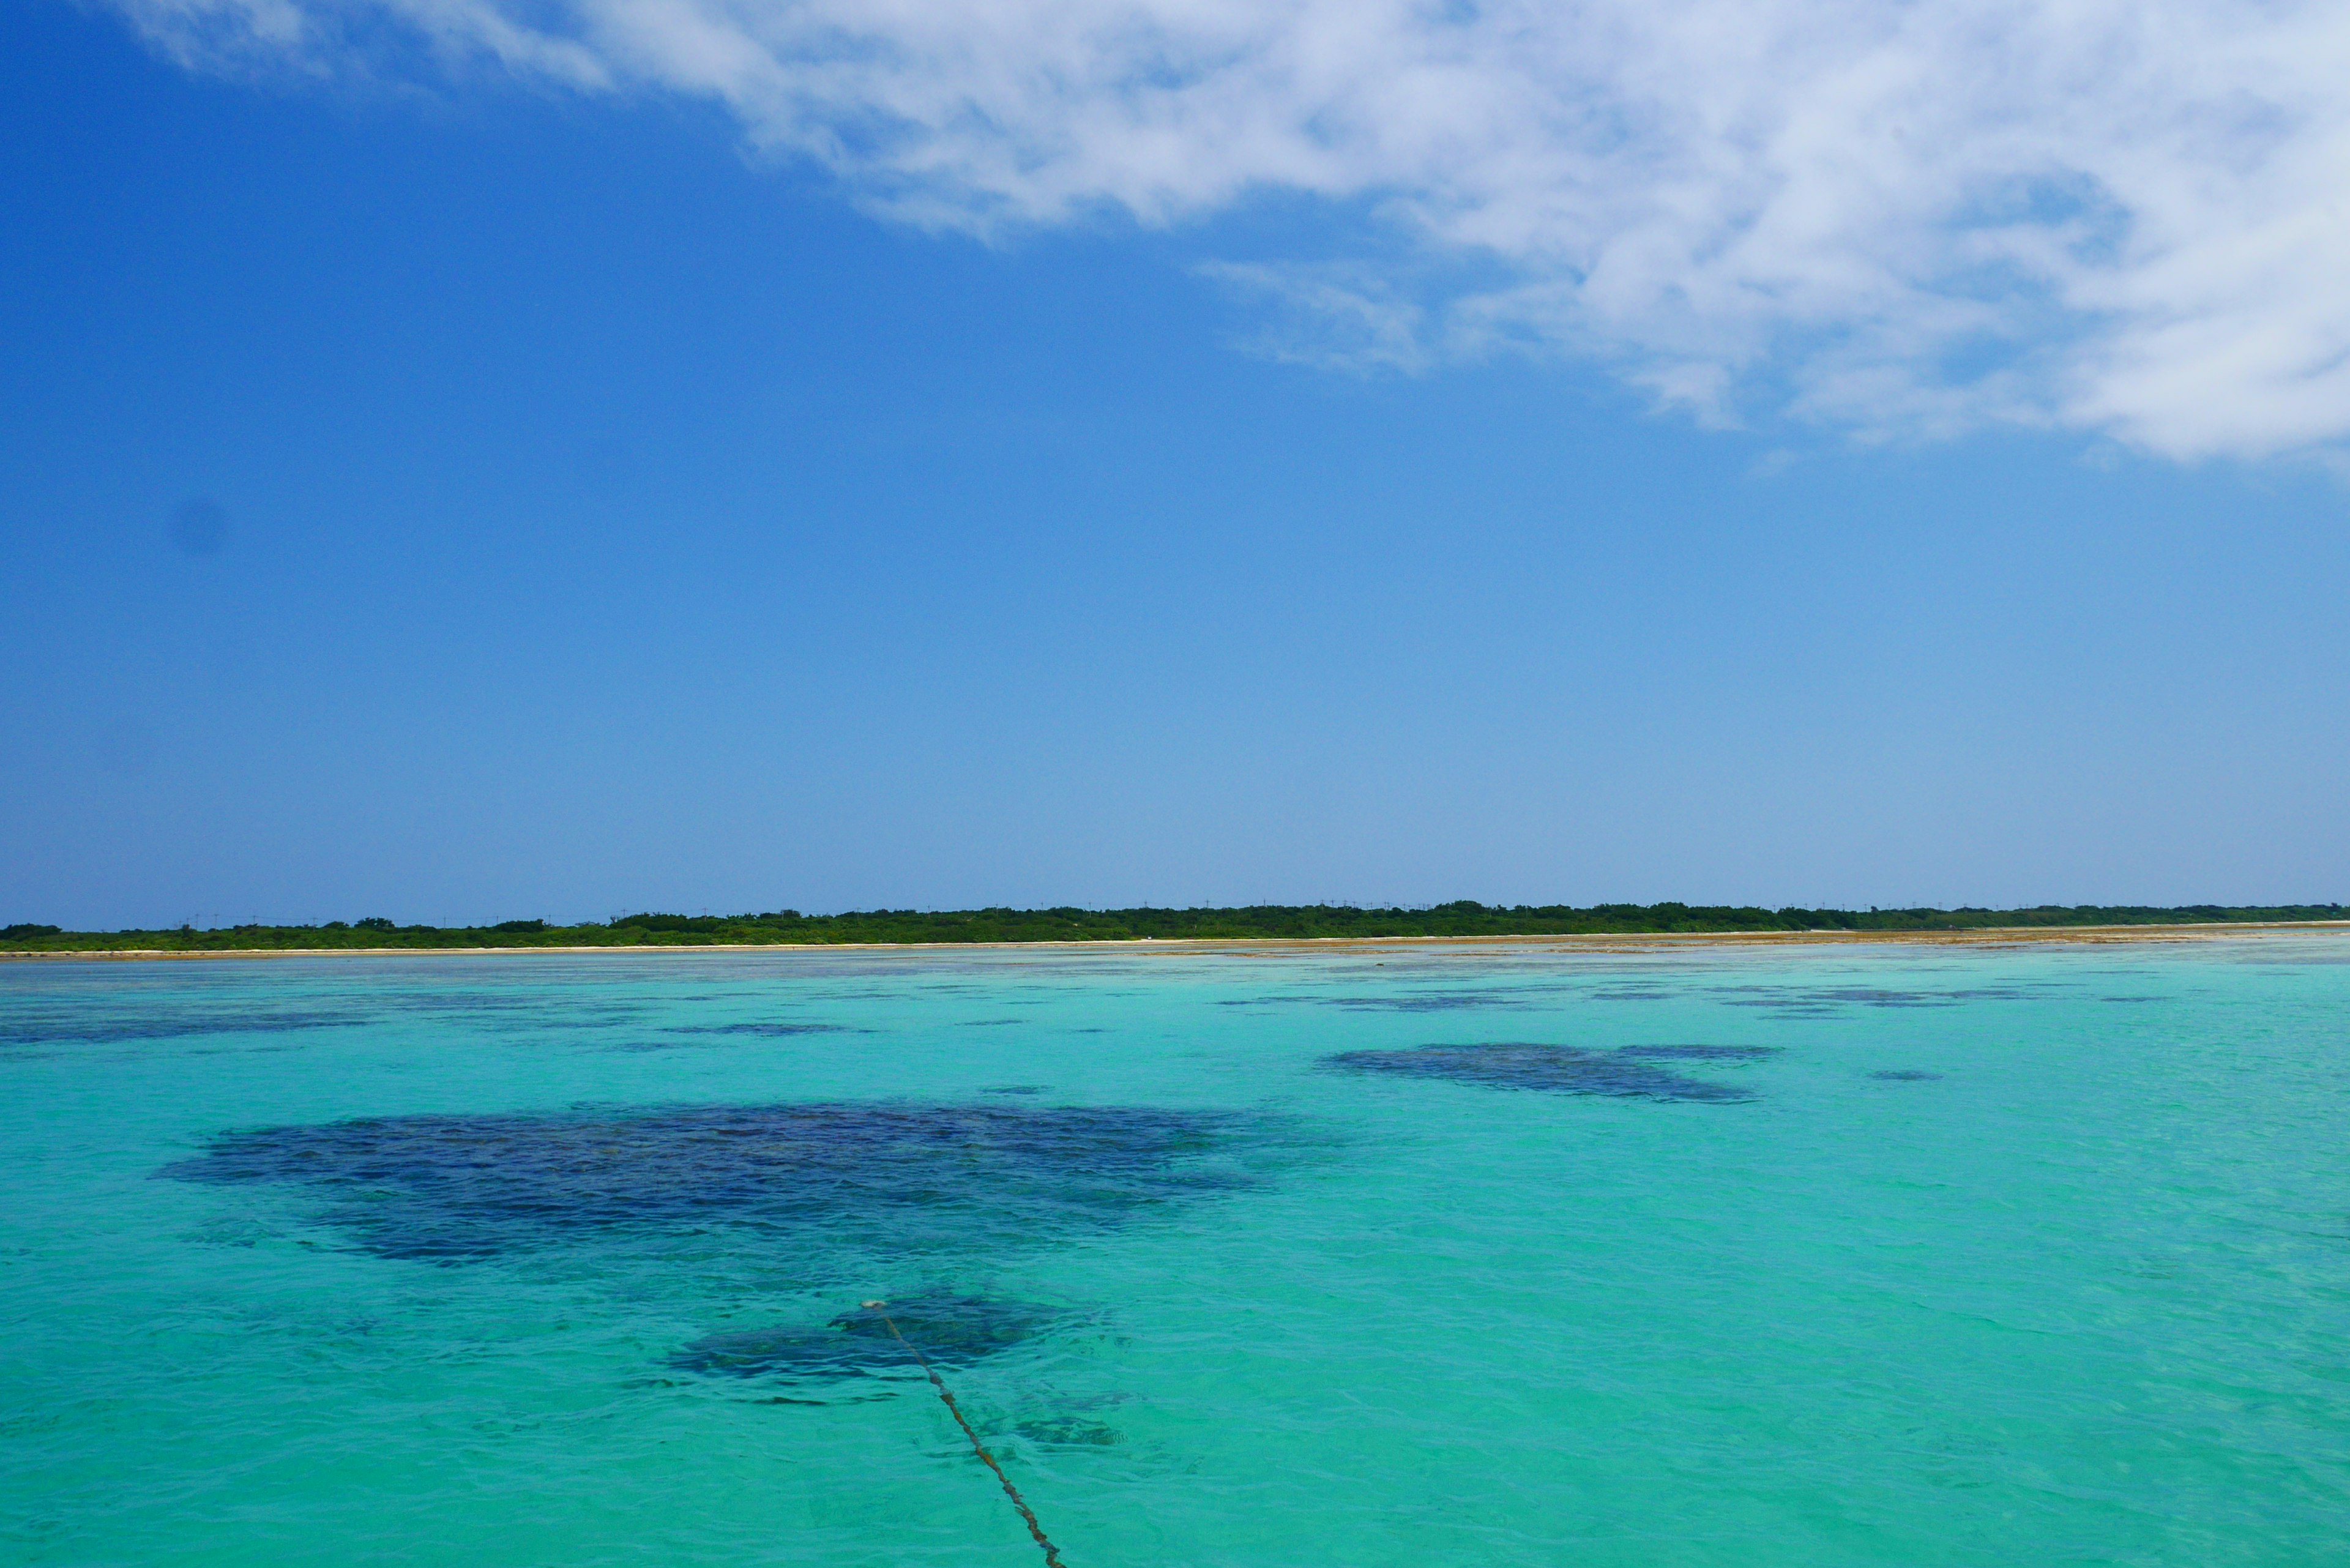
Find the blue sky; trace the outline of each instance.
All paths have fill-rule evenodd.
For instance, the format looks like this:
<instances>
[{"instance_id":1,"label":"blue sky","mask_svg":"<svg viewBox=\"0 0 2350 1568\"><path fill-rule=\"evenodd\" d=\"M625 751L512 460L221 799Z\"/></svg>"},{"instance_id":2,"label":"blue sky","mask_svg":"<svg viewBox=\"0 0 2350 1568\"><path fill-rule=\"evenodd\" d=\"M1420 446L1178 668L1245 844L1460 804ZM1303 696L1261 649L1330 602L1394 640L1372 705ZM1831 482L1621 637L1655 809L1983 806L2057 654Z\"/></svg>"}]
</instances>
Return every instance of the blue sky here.
<instances>
[{"instance_id":1,"label":"blue sky","mask_svg":"<svg viewBox=\"0 0 2350 1568\"><path fill-rule=\"evenodd\" d=\"M1162 203L1092 191L1000 221L1004 194L973 177L949 191L813 158L735 102L657 83L621 88L396 57L272 69L191 50L153 18L35 2L0 13L0 918L88 926L387 916L442 921L678 909L1476 898L1866 904L2330 899L2348 897L2350 504L2324 398L2203 421L2125 388L1992 403L1952 338L1836 358L1882 322L1779 323L1798 348L1694 350L1687 324L1461 335L1503 272L1513 299L1556 280L1517 254L1412 236L1378 192L1254 184ZM2071 318L2018 329L1982 353L2012 368L2077 348ZM173 524L190 504L218 508L220 537ZM1877 387L1887 417L1856 414L1851 388Z\"/></svg>"}]
</instances>

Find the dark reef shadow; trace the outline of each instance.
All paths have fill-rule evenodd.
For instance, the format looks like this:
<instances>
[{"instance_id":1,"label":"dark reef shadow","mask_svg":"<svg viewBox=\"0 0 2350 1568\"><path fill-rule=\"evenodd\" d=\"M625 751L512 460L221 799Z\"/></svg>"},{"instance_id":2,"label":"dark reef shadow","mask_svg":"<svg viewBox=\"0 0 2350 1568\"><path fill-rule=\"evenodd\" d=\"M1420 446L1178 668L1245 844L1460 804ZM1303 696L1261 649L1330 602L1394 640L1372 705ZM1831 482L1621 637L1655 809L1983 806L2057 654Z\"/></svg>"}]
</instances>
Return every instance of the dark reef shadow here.
<instances>
[{"instance_id":1,"label":"dark reef shadow","mask_svg":"<svg viewBox=\"0 0 2350 1568\"><path fill-rule=\"evenodd\" d=\"M1007 1249L1120 1222L1170 1203L1234 1190L1254 1182L1244 1156L1269 1121L1222 1113L1137 1107L881 1102L704 1106L394 1116L227 1132L158 1175L197 1183L297 1183L330 1199L323 1218L377 1256L451 1262L491 1257L593 1235L721 1227L798 1248L832 1241L892 1252Z\"/></svg>"},{"instance_id":2,"label":"dark reef shadow","mask_svg":"<svg viewBox=\"0 0 2350 1568\"><path fill-rule=\"evenodd\" d=\"M1472 1044L1442 1044L1388 1050L1357 1050L1325 1057L1323 1065L1338 1070L1447 1080L1496 1087L1662 1101L1734 1103L1754 1099L1752 1091L1686 1076L1648 1064L1632 1052L1731 1050L1745 1060L1752 1048L1650 1047L1606 1052L1534 1043L1493 1043Z\"/></svg>"},{"instance_id":3,"label":"dark reef shadow","mask_svg":"<svg viewBox=\"0 0 2350 1568\"><path fill-rule=\"evenodd\" d=\"M832 1379L889 1373L920 1373L908 1344L941 1368L963 1366L1027 1344L1066 1323L1070 1315L1053 1308L1015 1301L935 1291L890 1301L881 1307L861 1306L837 1315L821 1326L782 1325L714 1334L688 1345L668 1357L672 1369L711 1376L799 1379Z\"/></svg>"},{"instance_id":4,"label":"dark reef shadow","mask_svg":"<svg viewBox=\"0 0 2350 1568\"><path fill-rule=\"evenodd\" d=\"M1970 1002L2028 1000L2046 993L2046 987L1995 986L1936 991L1853 986L1795 989L1759 985L1737 985L1717 988L1724 1005L1777 1011L1798 1016L1819 1016L1833 1008L1856 1005L1887 1009L1960 1007Z\"/></svg>"},{"instance_id":5,"label":"dark reef shadow","mask_svg":"<svg viewBox=\"0 0 2350 1568\"><path fill-rule=\"evenodd\" d=\"M1634 1044L1617 1048L1616 1054L1644 1059L1734 1062L1762 1060L1779 1054L1782 1048L1771 1046L1704 1044Z\"/></svg>"},{"instance_id":6,"label":"dark reef shadow","mask_svg":"<svg viewBox=\"0 0 2350 1568\"><path fill-rule=\"evenodd\" d=\"M1217 1000L1212 1005L1232 1008L1297 1004L1330 1007L1347 1011L1427 1013L1478 1010L1528 1011L1531 1004L1518 996L1456 992L1391 995L1346 995L1327 996L1284 994Z\"/></svg>"},{"instance_id":7,"label":"dark reef shadow","mask_svg":"<svg viewBox=\"0 0 2350 1568\"><path fill-rule=\"evenodd\" d=\"M0 1045L108 1044L182 1039L224 1034L279 1033L367 1024L375 1021L374 1013L349 1010L287 1010L249 1012L170 1012L160 1011L147 1016L92 1022L66 1017L20 1019L0 1025Z\"/></svg>"}]
</instances>

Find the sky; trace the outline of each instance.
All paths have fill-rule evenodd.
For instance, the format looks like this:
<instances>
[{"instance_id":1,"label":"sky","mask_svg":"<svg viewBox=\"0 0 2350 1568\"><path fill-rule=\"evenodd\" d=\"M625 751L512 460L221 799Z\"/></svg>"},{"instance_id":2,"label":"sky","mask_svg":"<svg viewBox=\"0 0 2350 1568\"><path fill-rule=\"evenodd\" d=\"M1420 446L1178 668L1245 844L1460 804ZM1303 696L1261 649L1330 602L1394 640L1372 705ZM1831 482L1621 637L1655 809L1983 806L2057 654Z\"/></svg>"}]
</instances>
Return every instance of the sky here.
<instances>
[{"instance_id":1,"label":"sky","mask_svg":"<svg viewBox=\"0 0 2350 1568\"><path fill-rule=\"evenodd\" d=\"M2323 6L1702 3L1666 6L769 0L28 0L0 14L0 919L88 927L386 917L445 923L667 911L1283 902L1738 902L1846 905L2350 900L2350 24Z\"/></svg>"}]
</instances>

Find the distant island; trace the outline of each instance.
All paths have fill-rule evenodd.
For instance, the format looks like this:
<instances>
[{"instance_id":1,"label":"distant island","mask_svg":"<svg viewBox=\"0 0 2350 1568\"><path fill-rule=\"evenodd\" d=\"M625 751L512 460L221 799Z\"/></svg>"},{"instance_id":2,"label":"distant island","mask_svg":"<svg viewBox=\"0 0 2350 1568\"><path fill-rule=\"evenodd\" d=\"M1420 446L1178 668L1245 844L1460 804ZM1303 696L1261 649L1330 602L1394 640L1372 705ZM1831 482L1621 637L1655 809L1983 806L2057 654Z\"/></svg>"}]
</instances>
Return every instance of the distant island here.
<instances>
[{"instance_id":1,"label":"distant island","mask_svg":"<svg viewBox=\"0 0 2350 1568\"><path fill-rule=\"evenodd\" d=\"M1850 910L1682 905L1494 906L1459 901L1423 908L1364 909L1328 905L1208 909L880 910L811 916L790 910L727 916L640 913L600 923L553 925L542 919L513 919L473 928L400 925L380 918L305 926L244 925L225 928L79 932L31 922L0 927L0 953L196 952L243 950L1016 943L1111 941L1512 937L1825 932L1911 932L2350 921L2350 908L2337 904L2264 907L2170 907L2050 906L2006 909L1964 908Z\"/></svg>"}]
</instances>

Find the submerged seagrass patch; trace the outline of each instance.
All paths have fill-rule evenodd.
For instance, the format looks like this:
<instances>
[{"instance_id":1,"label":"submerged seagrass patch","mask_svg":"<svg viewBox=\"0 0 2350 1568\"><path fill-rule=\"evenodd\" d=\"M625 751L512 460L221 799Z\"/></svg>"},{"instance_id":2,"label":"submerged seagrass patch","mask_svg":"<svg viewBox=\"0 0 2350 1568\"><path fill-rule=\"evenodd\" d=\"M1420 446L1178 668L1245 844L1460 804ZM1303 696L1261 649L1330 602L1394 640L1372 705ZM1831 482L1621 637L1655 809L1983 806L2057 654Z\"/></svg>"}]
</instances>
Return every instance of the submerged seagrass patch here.
<instances>
[{"instance_id":1,"label":"submerged seagrass patch","mask_svg":"<svg viewBox=\"0 0 2350 1568\"><path fill-rule=\"evenodd\" d=\"M297 1183L329 1198L324 1218L377 1256L447 1261L484 1258L598 1233L718 1227L803 1243L829 1240L896 1250L987 1250L1118 1223L1157 1206L1250 1186L1243 1118L1224 1113L1139 1107L883 1102L706 1106L380 1117L229 1132L158 1174L195 1183Z\"/></svg>"},{"instance_id":2,"label":"submerged seagrass patch","mask_svg":"<svg viewBox=\"0 0 2350 1568\"><path fill-rule=\"evenodd\" d=\"M668 1358L675 1370L735 1377L836 1378L920 1370L914 1351L939 1367L964 1366L1030 1343L1062 1324L1070 1314L1035 1303L980 1295L932 1291L843 1313L821 1325L786 1324L713 1334L690 1344Z\"/></svg>"},{"instance_id":3,"label":"submerged seagrass patch","mask_svg":"<svg viewBox=\"0 0 2350 1568\"><path fill-rule=\"evenodd\" d=\"M1339 1070L1448 1080L1497 1087L1649 1100L1734 1103L1755 1098L1750 1090L1689 1076L1654 1064L1650 1059L1751 1060L1770 1053L1763 1047L1686 1045L1629 1046L1609 1052L1534 1043L1487 1043L1349 1051L1324 1058L1324 1065Z\"/></svg>"}]
</instances>

